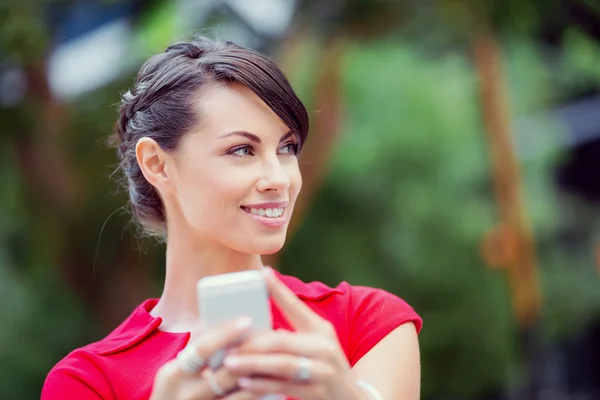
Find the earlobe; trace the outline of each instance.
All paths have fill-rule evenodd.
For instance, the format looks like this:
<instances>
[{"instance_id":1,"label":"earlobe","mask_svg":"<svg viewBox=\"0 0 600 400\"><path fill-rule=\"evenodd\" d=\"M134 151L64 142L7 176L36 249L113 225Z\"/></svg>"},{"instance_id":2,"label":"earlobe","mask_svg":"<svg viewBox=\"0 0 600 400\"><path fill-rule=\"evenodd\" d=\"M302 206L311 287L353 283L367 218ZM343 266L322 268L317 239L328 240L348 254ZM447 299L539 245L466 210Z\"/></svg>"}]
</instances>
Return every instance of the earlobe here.
<instances>
[{"instance_id":1,"label":"earlobe","mask_svg":"<svg viewBox=\"0 0 600 400\"><path fill-rule=\"evenodd\" d=\"M169 183L169 176L167 172L167 169L165 153L160 147L156 141L148 137L144 137L139 140L136 145L136 156L138 164L146 180L156 188L165 189Z\"/></svg>"}]
</instances>

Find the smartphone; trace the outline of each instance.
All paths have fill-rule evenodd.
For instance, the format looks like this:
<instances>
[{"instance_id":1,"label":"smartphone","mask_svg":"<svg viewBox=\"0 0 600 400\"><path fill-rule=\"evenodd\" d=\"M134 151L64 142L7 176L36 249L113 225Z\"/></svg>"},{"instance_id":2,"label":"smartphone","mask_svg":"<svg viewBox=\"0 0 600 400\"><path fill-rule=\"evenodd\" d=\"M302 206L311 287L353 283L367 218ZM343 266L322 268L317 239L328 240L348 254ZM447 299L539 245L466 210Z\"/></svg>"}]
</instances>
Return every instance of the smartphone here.
<instances>
[{"instance_id":1,"label":"smartphone","mask_svg":"<svg viewBox=\"0 0 600 400\"><path fill-rule=\"evenodd\" d=\"M210 329L239 317L246 316L250 318L252 322L250 332L255 333L272 329L272 321L267 287L263 274L256 270L238 272L216 275L203 278L197 284L197 294L202 329ZM210 359L209 366L214 370L219 368L222 362L225 354L225 348Z\"/></svg>"},{"instance_id":2,"label":"smartphone","mask_svg":"<svg viewBox=\"0 0 600 400\"><path fill-rule=\"evenodd\" d=\"M272 330L272 322L268 291L264 276L259 270L246 271L209 276L200 280L197 285L198 302L202 325L204 329L210 329L216 326L242 316L250 317L252 321L251 332L258 332Z\"/></svg>"},{"instance_id":3,"label":"smartphone","mask_svg":"<svg viewBox=\"0 0 600 400\"><path fill-rule=\"evenodd\" d=\"M209 329L230 321L238 317L247 316L252 320L251 331L253 333L268 331L272 329L272 321L268 290L264 276L261 271L255 270L216 275L203 278L197 284L197 292L201 323L203 329ZM223 349L211 357L209 361L209 366L213 371L220 367L226 354L227 349ZM275 394L262 396L260 400L280 400L285 397Z\"/></svg>"}]
</instances>

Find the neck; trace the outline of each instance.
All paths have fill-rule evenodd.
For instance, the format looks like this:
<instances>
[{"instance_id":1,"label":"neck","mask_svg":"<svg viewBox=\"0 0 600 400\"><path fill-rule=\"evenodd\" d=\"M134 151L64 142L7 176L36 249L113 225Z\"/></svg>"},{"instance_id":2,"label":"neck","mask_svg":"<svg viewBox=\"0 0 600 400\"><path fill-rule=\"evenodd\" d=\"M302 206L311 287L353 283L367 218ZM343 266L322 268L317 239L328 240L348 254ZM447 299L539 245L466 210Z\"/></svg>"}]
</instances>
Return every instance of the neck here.
<instances>
[{"instance_id":1,"label":"neck","mask_svg":"<svg viewBox=\"0 0 600 400\"><path fill-rule=\"evenodd\" d=\"M165 285L160 300L151 312L153 316L162 318L161 330L172 332L185 332L197 330L199 319L196 288L197 282L204 277L212 275L263 268L260 255L243 253L214 243L208 244L195 242L188 239L193 235L185 235L169 235L167 240Z\"/></svg>"}]
</instances>

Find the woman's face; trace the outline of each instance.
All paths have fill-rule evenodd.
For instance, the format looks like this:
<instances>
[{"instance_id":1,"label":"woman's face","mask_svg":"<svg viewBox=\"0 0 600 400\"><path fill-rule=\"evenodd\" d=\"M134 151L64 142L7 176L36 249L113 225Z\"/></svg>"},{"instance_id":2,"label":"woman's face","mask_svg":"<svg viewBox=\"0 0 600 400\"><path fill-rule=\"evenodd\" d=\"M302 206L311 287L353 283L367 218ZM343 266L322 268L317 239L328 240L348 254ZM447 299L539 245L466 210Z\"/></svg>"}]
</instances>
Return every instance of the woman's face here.
<instances>
[{"instance_id":1,"label":"woman's face","mask_svg":"<svg viewBox=\"0 0 600 400\"><path fill-rule=\"evenodd\" d=\"M269 254L279 251L285 243L286 232L302 182L297 159L297 141L288 128L274 112L250 90L241 85L218 85L207 92L199 103L200 121L199 126L183 136L181 144L172 156L177 170L172 187L178 213L192 232L202 240L210 240L240 252L255 254Z\"/></svg>"}]
</instances>

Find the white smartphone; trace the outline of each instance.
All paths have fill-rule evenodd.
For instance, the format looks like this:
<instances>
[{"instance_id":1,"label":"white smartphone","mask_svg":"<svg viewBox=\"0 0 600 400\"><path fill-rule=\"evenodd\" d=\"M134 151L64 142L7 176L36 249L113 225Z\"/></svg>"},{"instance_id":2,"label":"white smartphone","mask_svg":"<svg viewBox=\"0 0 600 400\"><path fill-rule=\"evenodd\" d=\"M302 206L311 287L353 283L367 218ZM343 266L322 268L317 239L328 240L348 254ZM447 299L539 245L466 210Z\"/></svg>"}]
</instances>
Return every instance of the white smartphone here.
<instances>
[{"instance_id":1,"label":"white smartphone","mask_svg":"<svg viewBox=\"0 0 600 400\"><path fill-rule=\"evenodd\" d=\"M272 329L272 322L268 291L263 274L257 270L246 271L209 276L200 280L197 285L197 294L202 327L208 329L242 316L250 317L252 321L251 331L255 333Z\"/></svg>"},{"instance_id":2,"label":"white smartphone","mask_svg":"<svg viewBox=\"0 0 600 400\"><path fill-rule=\"evenodd\" d=\"M272 329L272 321L268 290L263 274L255 270L216 275L203 278L197 284L197 295L202 329L209 329L230 321L238 317L247 316L252 320L251 331L253 333L268 331ZM209 359L209 367L214 370L220 367L226 354L226 349L222 349ZM285 397L275 394L262 396L260 400L281 400Z\"/></svg>"}]
</instances>

